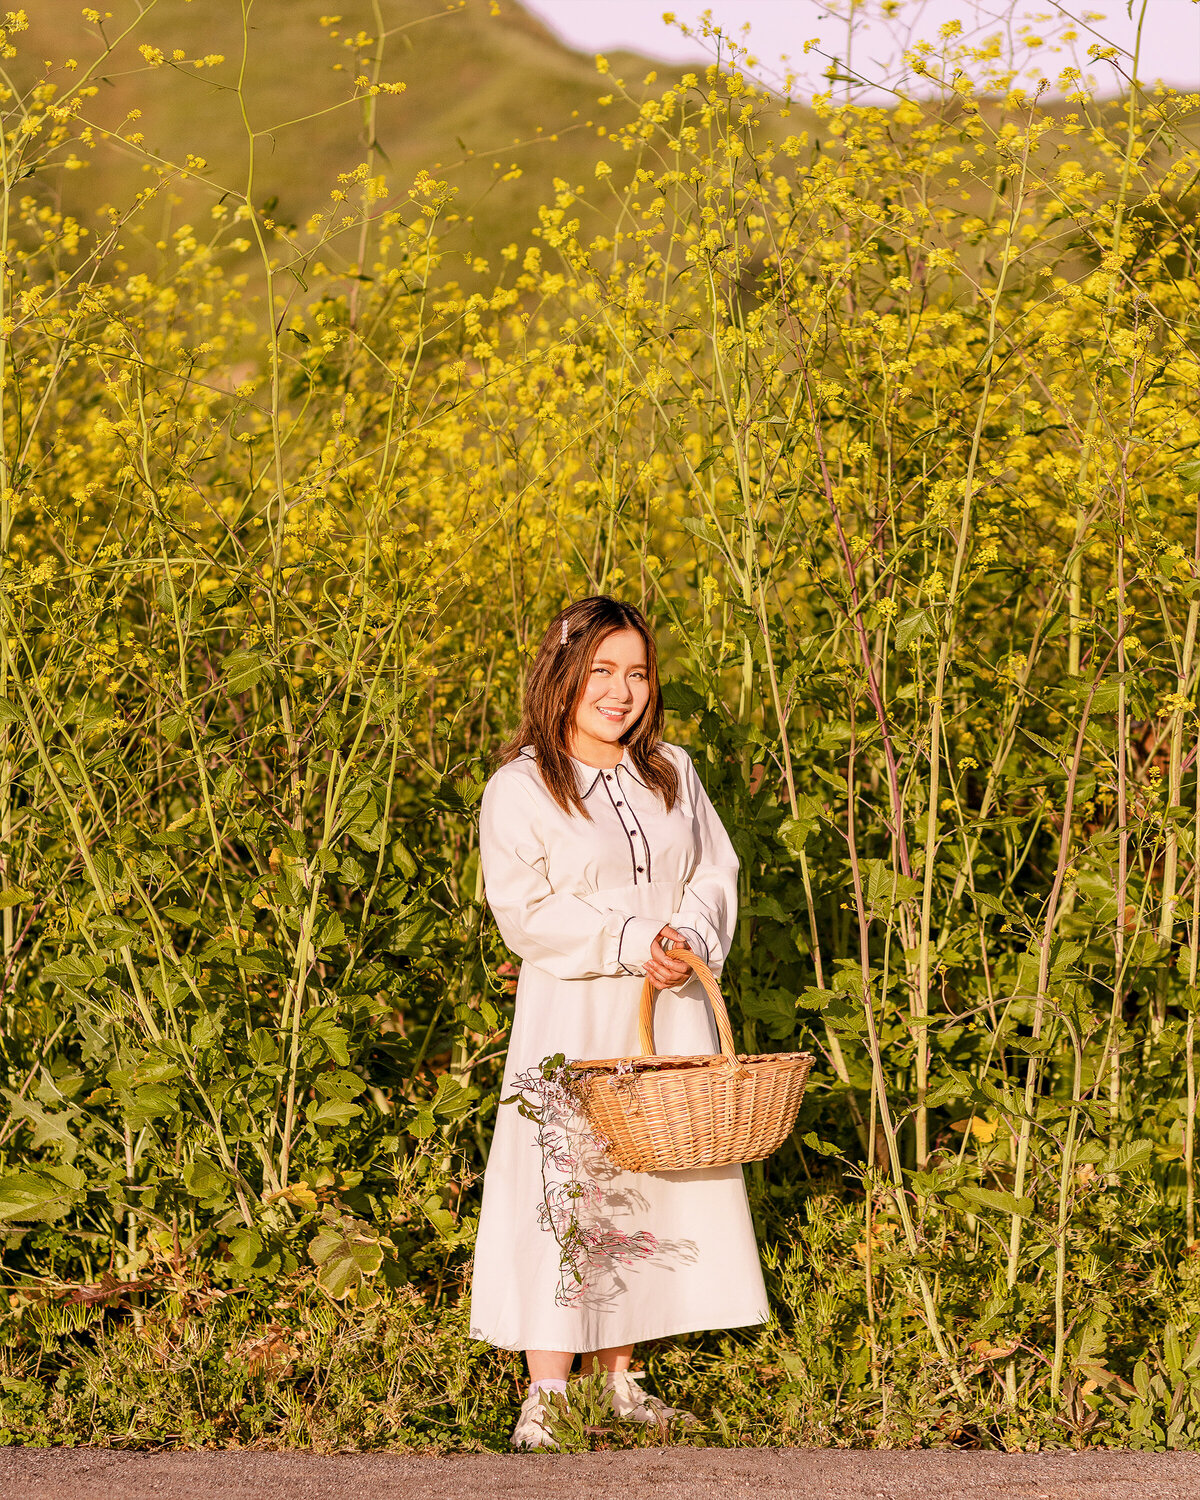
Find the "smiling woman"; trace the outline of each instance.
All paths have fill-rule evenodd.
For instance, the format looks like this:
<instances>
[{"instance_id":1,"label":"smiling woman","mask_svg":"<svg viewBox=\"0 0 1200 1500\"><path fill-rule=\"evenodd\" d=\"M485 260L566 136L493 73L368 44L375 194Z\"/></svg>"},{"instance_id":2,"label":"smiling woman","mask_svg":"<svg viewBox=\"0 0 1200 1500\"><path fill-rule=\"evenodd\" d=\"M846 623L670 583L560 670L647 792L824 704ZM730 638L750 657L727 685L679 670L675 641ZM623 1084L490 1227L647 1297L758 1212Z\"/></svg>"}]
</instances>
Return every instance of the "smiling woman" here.
<instances>
[{"instance_id":1,"label":"smiling woman","mask_svg":"<svg viewBox=\"0 0 1200 1500\"><path fill-rule=\"evenodd\" d=\"M702 988L664 944L687 945L719 972L736 920L737 856L686 752L661 740L663 716L654 637L639 610L599 596L570 605L548 629L531 671L519 729L483 796L479 837L487 898L506 944L523 959L502 1097L512 1096L543 1059L624 1056L636 1052L642 975L661 989L654 1018L658 1048L666 1054L714 1053L719 1043ZM563 1395L575 1355L596 1356L606 1373L614 1412L623 1419L663 1424L679 1414L642 1391L629 1367L635 1341L765 1322L767 1303L741 1169L735 1166L659 1174L623 1172L593 1150L581 1122L565 1124L583 1181L567 1184L591 1242L604 1248L589 1263L587 1285L561 1297L559 1246L537 1217L562 1162L543 1162L536 1123L513 1109L501 1110L485 1176L472 1295L472 1335L527 1354L532 1385L512 1440L517 1447L553 1445L544 1421L543 1392Z\"/></svg>"}]
</instances>

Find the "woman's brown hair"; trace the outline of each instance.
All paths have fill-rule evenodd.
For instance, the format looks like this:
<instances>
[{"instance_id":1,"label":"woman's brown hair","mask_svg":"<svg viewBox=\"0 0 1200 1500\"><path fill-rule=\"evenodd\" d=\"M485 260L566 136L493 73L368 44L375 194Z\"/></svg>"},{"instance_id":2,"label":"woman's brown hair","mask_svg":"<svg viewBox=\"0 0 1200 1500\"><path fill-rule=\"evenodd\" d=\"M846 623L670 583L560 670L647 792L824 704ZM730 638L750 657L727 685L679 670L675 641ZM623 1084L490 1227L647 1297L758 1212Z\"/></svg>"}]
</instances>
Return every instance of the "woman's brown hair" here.
<instances>
[{"instance_id":1,"label":"woman's brown hair","mask_svg":"<svg viewBox=\"0 0 1200 1500\"><path fill-rule=\"evenodd\" d=\"M589 815L581 797L568 749L578 704L584 691L597 649L608 636L628 628L637 631L644 643L650 692L646 708L636 723L620 739L641 780L660 795L669 811L679 796L678 774L662 745L664 716L655 640L646 619L637 608L607 596L594 596L573 602L555 617L541 642L526 684L519 727L502 752L501 765L516 759L525 747L532 747L543 782L563 811Z\"/></svg>"}]
</instances>

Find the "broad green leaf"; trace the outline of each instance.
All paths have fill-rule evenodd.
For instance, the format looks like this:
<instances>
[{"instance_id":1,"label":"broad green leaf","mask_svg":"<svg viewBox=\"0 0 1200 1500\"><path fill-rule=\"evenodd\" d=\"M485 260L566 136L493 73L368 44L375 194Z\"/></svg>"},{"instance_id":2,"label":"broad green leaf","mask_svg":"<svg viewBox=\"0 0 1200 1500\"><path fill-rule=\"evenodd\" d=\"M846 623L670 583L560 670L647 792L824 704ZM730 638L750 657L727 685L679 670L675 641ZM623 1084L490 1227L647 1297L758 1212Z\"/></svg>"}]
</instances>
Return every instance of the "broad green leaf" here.
<instances>
[{"instance_id":1,"label":"broad green leaf","mask_svg":"<svg viewBox=\"0 0 1200 1500\"><path fill-rule=\"evenodd\" d=\"M693 716L701 712L705 706L705 700L702 694L684 681L674 680L664 684L662 690L665 708L669 711L688 716Z\"/></svg>"},{"instance_id":2,"label":"broad green leaf","mask_svg":"<svg viewBox=\"0 0 1200 1500\"><path fill-rule=\"evenodd\" d=\"M267 973L280 976L290 973L290 965L284 956L272 947L262 947L240 954L231 954L232 962L241 970L248 973Z\"/></svg>"},{"instance_id":3,"label":"broad green leaf","mask_svg":"<svg viewBox=\"0 0 1200 1500\"><path fill-rule=\"evenodd\" d=\"M229 1181L224 1171L206 1156L199 1154L184 1168L183 1179L188 1192L211 1207L223 1202L228 1195Z\"/></svg>"},{"instance_id":4,"label":"broad green leaf","mask_svg":"<svg viewBox=\"0 0 1200 1500\"><path fill-rule=\"evenodd\" d=\"M899 649L904 650L914 641L934 631L934 625L930 613L924 609L905 615L896 625L896 643Z\"/></svg>"},{"instance_id":5,"label":"broad green leaf","mask_svg":"<svg viewBox=\"0 0 1200 1500\"><path fill-rule=\"evenodd\" d=\"M69 1126L80 1118L82 1111L75 1107L53 1110L46 1107L46 1102L14 1095L11 1091L4 1090L9 1102L11 1118L28 1121L28 1133L20 1139L35 1151L49 1145L55 1145L68 1162L75 1156L80 1143Z\"/></svg>"},{"instance_id":6,"label":"broad green leaf","mask_svg":"<svg viewBox=\"0 0 1200 1500\"><path fill-rule=\"evenodd\" d=\"M982 1188L972 1185L962 1185L956 1190L958 1195L975 1204L1006 1214L1027 1217L1033 1212L1033 1200L1027 1196L1017 1197L1011 1193Z\"/></svg>"},{"instance_id":7,"label":"broad green leaf","mask_svg":"<svg viewBox=\"0 0 1200 1500\"><path fill-rule=\"evenodd\" d=\"M253 688L262 678L267 670L268 664L259 653L239 648L229 653L222 662L224 687L229 694L239 694Z\"/></svg>"},{"instance_id":8,"label":"broad green leaf","mask_svg":"<svg viewBox=\"0 0 1200 1500\"><path fill-rule=\"evenodd\" d=\"M41 974L42 978L78 988L83 988L103 974L106 967L105 961L101 956L81 953L69 955L58 960L42 969Z\"/></svg>"},{"instance_id":9,"label":"broad green leaf","mask_svg":"<svg viewBox=\"0 0 1200 1500\"><path fill-rule=\"evenodd\" d=\"M125 1108L130 1124L142 1124L154 1119L173 1116L181 1112L178 1092L161 1083L149 1083L134 1089L131 1106Z\"/></svg>"},{"instance_id":10,"label":"broad green leaf","mask_svg":"<svg viewBox=\"0 0 1200 1500\"><path fill-rule=\"evenodd\" d=\"M0 1219L20 1223L48 1222L60 1218L82 1198L85 1182L84 1173L67 1165L47 1170L19 1172L0 1179Z\"/></svg>"},{"instance_id":11,"label":"broad green leaf","mask_svg":"<svg viewBox=\"0 0 1200 1500\"><path fill-rule=\"evenodd\" d=\"M435 1115L444 1119L457 1120L462 1118L470 1112L479 1091L474 1087L465 1087L447 1073L443 1073L439 1078L432 1106Z\"/></svg>"},{"instance_id":12,"label":"broad green leaf","mask_svg":"<svg viewBox=\"0 0 1200 1500\"><path fill-rule=\"evenodd\" d=\"M212 590L203 596L203 602L201 606L201 613L205 615L210 614L221 609L230 607L246 598L246 591L238 584L220 586Z\"/></svg>"},{"instance_id":13,"label":"broad green leaf","mask_svg":"<svg viewBox=\"0 0 1200 1500\"><path fill-rule=\"evenodd\" d=\"M118 917L107 915L99 915L92 919L92 935L98 947L109 948L118 948L142 942L145 936L140 929Z\"/></svg>"},{"instance_id":14,"label":"broad green leaf","mask_svg":"<svg viewBox=\"0 0 1200 1500\"><path fill-rule=\"evenodd\" d=\"M342 1300L356 1292L364 1280L374 1276L382 1265L383 1249L377 1234L368 1224L349 1215L334 1216L319 1229L309 1246L310 1257L318 1268L318 1282L331 1298Z\"/></svg>"},{"instance_id":15,"label":"broad green leaf","mask_svg":"<svg viewBox=\"0 0 1200 1500\"><path fill-rule=\"evenodd\" d=\"M396 837L391 843L389 852L392 861L401 875L407 880L411 880L416 876L418 869L417 861L402 839Z\"/></svg>"},{"instance_id":16,"label":"broad green leaf","mask_svg":"<svg viewBox=\"0 0 1200 1500\"><path fill-rule=\"evenodd\" d=\"M322 1126L344 1125L364 1113L362 1106L344 1099L328 1099L318 1103L312 1103L307 1107L306 1116L310 1124Z\"/></svg>"},{"instance_id":17,"label":"broad green leaf","mask_svg":"<svg viewBox=\"0 0 1200 1500\"><path fill-rule=\"evenodd\" d=\"M259 1231L249 1227L242 1227L229 1238L228 1247L231 1259L242 1271L249 1271L263 1251L263 1241Z\"/></svg>"},{"instance_id":18,"label":"broad green leaf","mask_svg":"<svg viewBox=\"0 0 1200 1500\"><path fill-rule=\"evenodd\" d=\"M159 729L162 735L168 742L173 744L179 740L187 727L189 720L187 714L183 712L175 712L162 716L159 722Z\"/></svg>"},{"instance_id":19,"label":"broad green leaf","mask_svg":"<svg viewBox=\"0 0 1200 1500\"><path fill-rule=\"evenodd\" d=\"M313 937L313 946L316 951L324 951L337 946L345 940L345 931L341 915L334 911L321 912Z\"/></svg>"},{"instance_id":20,"label":"broad green leaf","mask_svg":"<svg viewBox=\"0 0 1200 1500\"><path fill-rule=\"evenodd\" d=\"M344 1067L349 1064L349 1033L345 1028L328 1019L318 1019L309 1023L307 1030L323 1044L331 1060Z\"/></svg>"},{"instance_id":21,"label":"broad green leaf","mask_svg":"<svg viewBox=\"0 0 1200 1500\"><path fill-rule=\"evenodd\" d=\"M1106 1156L1098 1171L1105 1175L1122 1173L1138 1169L1148 1164L1154 1151L1153 1143L1147 1139L1125 1147L1120 1148Z\"/></svg>"},{"instance_id":22,"label":"broad green leaf","mask_svg":"<svg viewBox=\"0 0 1200 1500\"><path fill-rule=\"evenodd\" d=\"M903 876L884 859L867 859L862 862L863 869L868 872L867 889L866 893L868 904L877 912L890 913L897 903L915 898L922 886L915 878Z\"/></svg>"},{"instance_id":23,"label":"broad green leaf","mask_svg":"<svg viewBox=\"0 0 1200 1500\"><path fill-rule=\"evenodd\" d=\"M280 1051L275 1037L271 1031L264 1027L255 1028L251 1036L249 1046L250 1055L255 1064L260 1067L273 1065L279 1061Z\"/></svg>"},{"instance_id":24,"label":"broad green leaf","mask_svg":"<svg viewBox=\"0 0 1200 1500\"><path fill-rule=\"evenodd\" d=\"M363 1093L367 1086L366 1082L356 1073L344 1067L320 1072L316 1076L314 1082L318 1093L325 1099L344 1100L352 1099Z\"/></svg>"},{"instance_id":25,"label":"broad green leaf","mask_svg":"<svg viewBox=\"0 0 1200 1500\"><path fill-rule=\"evenodd\" d=\"M0 910L34 899L32 893L20 887L11 887L0 890Z\"/></svg>"}]
</instances>

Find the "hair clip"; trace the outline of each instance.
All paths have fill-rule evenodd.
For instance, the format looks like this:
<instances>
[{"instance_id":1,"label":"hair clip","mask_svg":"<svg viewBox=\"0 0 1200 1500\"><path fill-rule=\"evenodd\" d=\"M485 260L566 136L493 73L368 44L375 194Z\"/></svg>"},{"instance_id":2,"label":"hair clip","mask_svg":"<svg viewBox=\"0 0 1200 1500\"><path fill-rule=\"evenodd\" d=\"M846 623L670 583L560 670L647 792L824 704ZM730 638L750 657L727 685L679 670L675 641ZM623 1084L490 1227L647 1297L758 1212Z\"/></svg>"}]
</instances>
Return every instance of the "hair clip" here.
<instances>
[{"instance_id":1,"label":"hair clip","mask_svg":"<svg viewBox=\"0 0 1200 1500\"><path fill-rule=\"evenodd\" d=\"M564 618L561 625L561 629L560 644L566 646L568 639L568 621Z\"/></svg>"}]
</instances>

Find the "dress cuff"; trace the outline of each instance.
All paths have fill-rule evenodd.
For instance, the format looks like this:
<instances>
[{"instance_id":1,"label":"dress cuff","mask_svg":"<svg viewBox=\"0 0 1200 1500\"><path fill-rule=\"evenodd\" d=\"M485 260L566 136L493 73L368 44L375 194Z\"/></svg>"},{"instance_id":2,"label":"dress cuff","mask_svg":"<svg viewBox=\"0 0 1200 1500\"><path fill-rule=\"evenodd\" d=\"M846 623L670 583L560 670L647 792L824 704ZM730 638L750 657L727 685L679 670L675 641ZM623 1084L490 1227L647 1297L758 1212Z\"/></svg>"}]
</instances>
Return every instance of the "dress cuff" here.
<instances>
[{"instance_id":1,"label":"dress cuff","mask_svg":"<svg viewBox=\"0 0 1200 1500\"><path fill-rule=\"evenodd\" d=\"M652 944L664 925L661 920L641 917L630 917L625 921L619 936L617 951L617 964L620 971L627 974L641 976L650 957Z\"/></svg>"},{"instance_id":2,"label":"dress cuff","mask_svg":"<svg viewBox=\"0 0 1200 1500\"><path fill-rule=\"evenodd\" d=\"M708 943L695 927L681 923L671 923L680 934L686 939L691 950L707 964L710 956Z\"/></svg>"},{"instance_id":3,"label":"dress cuff","mask_svg":"<svg viewBox=\"0 0 1200 1500\"><path fill-rule=\"evenodd\" d=\"M719 975L724 959L719 935L709 920L696 911L675 913L670 919L668 924L689 938L699 940L691 944L694 951L703 958L715 975Z\"/></svg>"}]
</instances>

